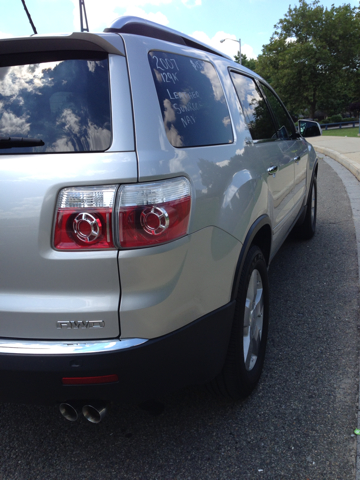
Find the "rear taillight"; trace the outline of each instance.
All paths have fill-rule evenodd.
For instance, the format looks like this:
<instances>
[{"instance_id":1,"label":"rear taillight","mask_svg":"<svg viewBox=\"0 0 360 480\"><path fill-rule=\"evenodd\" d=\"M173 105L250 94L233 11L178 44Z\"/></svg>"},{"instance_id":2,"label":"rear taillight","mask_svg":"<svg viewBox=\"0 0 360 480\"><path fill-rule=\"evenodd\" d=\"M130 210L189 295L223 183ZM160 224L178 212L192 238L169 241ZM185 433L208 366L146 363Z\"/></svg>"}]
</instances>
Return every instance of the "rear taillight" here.
<instances>
[{"instance_id":1,"label":"rear taillight","mask_svg":"<svg viewBox=\"0 0 360 480\"><path fill-rule=\"evenodd\" d=\"M190 218L191 196L190 182L184 177L156 182L130 185L122 185L119 190L116 208L116 218L119 235L120 246L124 248L134 248L155 245L168 242L186 235Z\"/></svg>"},{"instance_id":2,"label":"rear taillight","mask_svg":"<svg viewBox=\"0 0 360 480\"><path fill-rule=\"evenodd\" d=\"M112 219L115 196L118 186L112 185L110 186L64 188L60 193L58 198L54 234L54 248L62 250L87 249L99 249L116 248L113 241L112 224Z\"/></svg>"},{"instance_id":3,"label":"rear taillight","mask_svg":"<svg viewBox=\"0 0 360 480\"><path fill-rule=\"evenodd\" d=\"M184 177L150 183L124 185L120 186L116 185L91 187L80 187L66 188L60 191L57 203L54 232L54 248L61 250L133 248L162 244L176 239L186 235L189 223L191 204L190 182Z\"/></svg>"}]
</instances>

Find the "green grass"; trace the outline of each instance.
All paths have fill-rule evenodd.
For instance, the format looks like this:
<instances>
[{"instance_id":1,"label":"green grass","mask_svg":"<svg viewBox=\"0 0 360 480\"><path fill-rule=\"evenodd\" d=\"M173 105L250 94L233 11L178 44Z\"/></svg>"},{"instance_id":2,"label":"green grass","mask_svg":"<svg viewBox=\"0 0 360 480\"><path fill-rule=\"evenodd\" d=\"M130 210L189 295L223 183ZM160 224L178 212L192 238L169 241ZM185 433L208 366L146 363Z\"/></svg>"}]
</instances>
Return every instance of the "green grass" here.
<instances>
[{"instance_id":1,"label":"green grass","mask_svg":"<svg viewBox=\"0 0 360 480\"><path fill-rule=\"evenodd\" d=\"M327 130L323 130L322 133L323 136L328 136L357 137L357 136L359 132L359 127L351 128L344 128L344 127L340 129ZM360 141L360 137L358 137L359 139Z\"/></svg>"}]
</instances>

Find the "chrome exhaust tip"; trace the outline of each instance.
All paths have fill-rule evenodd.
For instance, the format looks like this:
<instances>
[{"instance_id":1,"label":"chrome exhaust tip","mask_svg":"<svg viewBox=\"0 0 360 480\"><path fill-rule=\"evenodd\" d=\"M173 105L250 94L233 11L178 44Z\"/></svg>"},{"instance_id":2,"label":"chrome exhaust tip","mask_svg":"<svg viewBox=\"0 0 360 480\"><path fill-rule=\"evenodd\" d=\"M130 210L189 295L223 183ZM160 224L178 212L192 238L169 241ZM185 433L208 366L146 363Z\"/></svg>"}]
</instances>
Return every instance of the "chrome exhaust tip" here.
<instances>
[{"instance_id":1,"label":"chrome exhaust tip","mask_svg":"<svg viewBox=\"0 0 360 480\"><path fill-rule=\"evenodd\" d=\"M64 418L68 420L73 422L77 420L79 418L79 414L82 408L78 406L70 403L64 402L59 405L59 408L60 412Z\"/></svg>"},{"instance_id":2,"label":"chrome exhaust tip","mask_svg":"<svg viewBox=\"0 0 360 480\"><path fill-rule=\"evenodd\" d=\"M106 404L99 402L93 402L90 404L84 405L82 409L82 412L84 416L89 422L94 423L96 424L101 422L101 421L105 416L107 412L107 408Z\"/></svg>"}]
</instances>

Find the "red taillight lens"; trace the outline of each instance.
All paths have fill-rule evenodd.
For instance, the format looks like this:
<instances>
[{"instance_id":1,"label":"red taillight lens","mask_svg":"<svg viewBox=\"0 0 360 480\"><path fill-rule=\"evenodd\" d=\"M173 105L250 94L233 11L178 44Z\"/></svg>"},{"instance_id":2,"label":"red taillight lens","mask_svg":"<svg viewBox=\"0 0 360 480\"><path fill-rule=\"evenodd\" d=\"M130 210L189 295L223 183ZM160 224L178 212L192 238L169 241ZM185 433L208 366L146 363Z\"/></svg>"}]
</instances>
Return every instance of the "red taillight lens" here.
<instances>
[{"instance_id":1,"label":"red taillight lens","mask_svg":"<svg viewBox=\"0 0 360 480\"><path fill-rule=\"evenodd\" d=\"M190 209L190 196L185 199L156 205L156 208L144 206L136 207L124 207L120 210L119 229L121 246L127 248L153 245L171 241L184 235L187 233L188 221Z\"/></svg>"},{"instance_id":2,"label":"red taillight lens","mask_svg":"<svg viewBox=\"0 0 360 480\"><path fill-rule=\"evenodd\" d=\"M65 188L60 191L57 203L54 231L54 248L61 250L107 249L112 248L134 248L162 244L179 238L187 234L190 216L191 204L191 193L190 182L184 177L150 183L123 185L119 187L116 185L91 187L81 187ZM119 188L115 206L115 198Z\"/></svg>"},{"instance_id":3,"label":"red taillight lens","mask_svg":"<svg viewBox=\"0 0 360 480\"><path fill-rule=\"evenodd\" d=\"M191 205L190 184L186 178L181 177L174 179L145 184L124 185L120 187L117 203L119 242L121 247L132 248L162 244L176 239L186 235L189 222Z\"/></svg>"},{"instance_id":4,"label":"red taillight lens","mask_svg":"<svg viewBox=\"0 0 360 480\"><path fill-rule=\"evenodd\" d=\"M117 186L111 186L66 188L61 191L58 198L54 232L54 247L61 250L94 249L115 248L112 231L112 218L114 202Z\"/></svg>"}]
</instances>

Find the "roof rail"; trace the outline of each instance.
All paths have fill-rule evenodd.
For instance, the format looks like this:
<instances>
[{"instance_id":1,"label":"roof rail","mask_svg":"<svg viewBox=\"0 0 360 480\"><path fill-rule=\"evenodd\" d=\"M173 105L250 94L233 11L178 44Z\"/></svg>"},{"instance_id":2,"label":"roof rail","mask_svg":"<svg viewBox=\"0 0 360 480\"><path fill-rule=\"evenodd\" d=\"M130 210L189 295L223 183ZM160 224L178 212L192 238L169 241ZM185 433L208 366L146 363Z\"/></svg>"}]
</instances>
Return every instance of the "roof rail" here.
<instances>
[{"instance_id":1,"label":"roof rail","mask_svg":"<svg viewBox=\"0 0 360 480\"><path fill-rule=\"evenodd\" d=\"M139 17L131 16L121 16L113 21L110 27L106 28L103 32L127 33L150 37L194 48L218 55L226 58L232 60L229 56L187 35L172 29Z\"/></svg>"}]
</instances>

